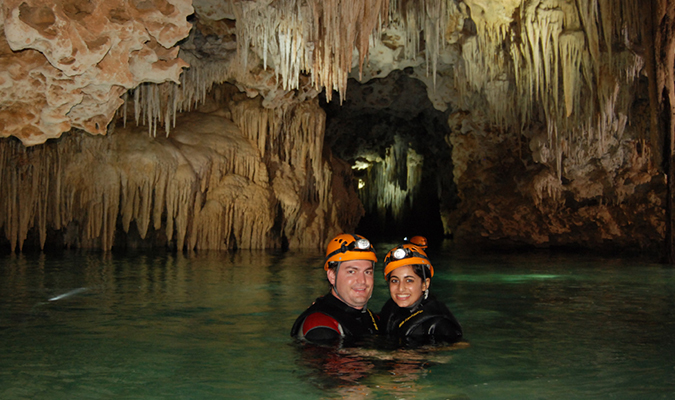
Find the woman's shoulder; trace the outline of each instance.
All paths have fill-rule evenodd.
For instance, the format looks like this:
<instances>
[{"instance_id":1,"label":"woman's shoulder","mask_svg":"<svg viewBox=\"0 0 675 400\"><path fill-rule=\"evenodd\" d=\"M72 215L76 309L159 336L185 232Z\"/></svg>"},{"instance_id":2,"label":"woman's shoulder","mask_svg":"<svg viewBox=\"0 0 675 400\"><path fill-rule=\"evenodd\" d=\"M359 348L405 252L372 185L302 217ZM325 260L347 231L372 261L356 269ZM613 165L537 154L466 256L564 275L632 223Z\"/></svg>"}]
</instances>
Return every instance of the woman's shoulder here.
<instances>
[{"instance_id":1,"label":"woman's shoulder","mask_svg":"<svg viewBox=\"0 0 675 400\"><path fill-rule=\"evenodd\" d=\"M447 315L452 315L452 314L446 304L438 300L435 296L430 294L428 298L424 300L422 304L428 316L430 314Z\"/></svg>"}]
</instances>

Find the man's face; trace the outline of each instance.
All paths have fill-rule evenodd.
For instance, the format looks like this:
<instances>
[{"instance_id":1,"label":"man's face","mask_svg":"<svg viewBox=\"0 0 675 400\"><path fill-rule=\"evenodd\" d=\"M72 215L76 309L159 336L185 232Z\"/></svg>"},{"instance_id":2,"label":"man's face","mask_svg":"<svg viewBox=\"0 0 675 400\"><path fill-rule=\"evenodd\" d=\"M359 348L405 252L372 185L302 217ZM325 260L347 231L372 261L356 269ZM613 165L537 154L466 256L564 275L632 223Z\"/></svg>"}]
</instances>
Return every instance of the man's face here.
<instances>
[{"instance_id":1,"label":"man's face","mask_svg":"<svg viewBox=\"0 0 675 400\"><path fill-rule=\"evenodd\" d=\"M373 262L366 260L351 260L342 262L338 270L337 278L334 271L330 269L327 272L328 281L333 285L333 292L336 287L339 294L338 298L352 307L358 309L362 309L367 303L371 296L374 283L374 277Z\"/></svg>"}]
</instances>

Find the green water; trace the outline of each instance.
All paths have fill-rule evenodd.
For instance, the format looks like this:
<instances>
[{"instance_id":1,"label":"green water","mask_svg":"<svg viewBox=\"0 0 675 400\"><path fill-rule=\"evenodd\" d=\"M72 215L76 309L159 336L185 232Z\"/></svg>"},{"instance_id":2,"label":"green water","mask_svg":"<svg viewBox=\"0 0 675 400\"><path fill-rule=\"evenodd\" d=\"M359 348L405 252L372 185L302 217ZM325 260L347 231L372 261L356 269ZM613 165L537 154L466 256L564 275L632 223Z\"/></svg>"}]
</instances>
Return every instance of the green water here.
<instances>
[{"instance_id":1,"label":"green water","mask_svg":"<svg viewBox=\"0 0 675 400\"><path fill-rule=\"evenodd\" d=\"M440 248L429 253L436 270L431 291L449 306L465 329L466 343L451 348L407 350L362 349L333 351L294 344L288 334L295 317L328 288L317 252L257 252L178 254L111 254L72 252L55 255L14 255L0 258L0 399L515 399L675 399L675 269L634 259L610 259L540 254L512 255L454 256ZM371 309L378 310L387 297L380 266Z\"/></svg>"}]
</instances>

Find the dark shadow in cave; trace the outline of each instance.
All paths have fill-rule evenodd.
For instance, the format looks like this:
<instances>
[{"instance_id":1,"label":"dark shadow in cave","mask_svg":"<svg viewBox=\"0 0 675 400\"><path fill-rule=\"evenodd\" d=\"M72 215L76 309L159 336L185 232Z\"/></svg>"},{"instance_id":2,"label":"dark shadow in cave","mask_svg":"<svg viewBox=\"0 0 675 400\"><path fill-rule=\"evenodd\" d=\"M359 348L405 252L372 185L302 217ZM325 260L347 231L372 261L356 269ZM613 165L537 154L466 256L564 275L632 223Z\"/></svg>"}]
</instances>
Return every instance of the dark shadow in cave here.
<instances>
[{"instance_id":1,"label":"dark shadow in cave","mask_svg":"<svg viewBox=\"0 0 675 400\"><path fill-rule=\"evenodd\" d=\"M445 235L441 216L456 208L457 201L457 190L453 180L452 148L444 140L450 132L447 122L449 111L443 112L436 110L427 96L427 89L424 83L408 76L411 70L391 72L387 77L363 83L350 79L344 101L341 106L337 100L326 104L325 96L320 97L321 105L326 112L326 128L325 145L331 148L333 154L354 166L358 163L370 166L368 170L353 169L356 183L360 180L366 185L358 192L365 209L365 214L355 231L375 240L401 241L405 236L424 235L432 241L442 239ZM403 190L407 189L406 175L408 170L405 156L395 157L396 165L390 167L387 177L383 178L383 166L372 167L384 159L388 150L398 141L405 144L407 148L424 157L420 183L416 191L408 197L397 218L391 206L376 206L377 188L369 189L377 178L381 189L383 179Z\"/></svg>"},{"instance_id":2,"label":"dark shadow in cave","mask_svg":"<svg viewBox=\"0 0 675 400\"><path fill-rule=\"evenodd\" d=\"M369 238L376 238L394 242L400 241L405 237L420 235L427 237L431 241L440 241L444 236L444 230L440 214L440 203L436 191L435 182L426 182L423 178L422 185L422 190L415 198L413 206L404 210L400 219L396 220L392 214L391 209L387 209L383 214L377 210L366 210L366 213L355 231Z\"/></svg>"}]
</instances>

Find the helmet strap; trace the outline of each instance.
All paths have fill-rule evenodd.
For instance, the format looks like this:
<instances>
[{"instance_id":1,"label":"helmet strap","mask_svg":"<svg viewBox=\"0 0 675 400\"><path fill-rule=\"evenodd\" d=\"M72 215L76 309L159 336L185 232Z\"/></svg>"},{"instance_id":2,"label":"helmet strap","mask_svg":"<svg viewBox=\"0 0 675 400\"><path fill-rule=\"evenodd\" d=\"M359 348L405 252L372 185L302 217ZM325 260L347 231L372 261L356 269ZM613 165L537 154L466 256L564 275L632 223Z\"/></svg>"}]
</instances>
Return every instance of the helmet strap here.
<instances>
[{"instance_id":1,"label":"helmet strap","mask_svg":"<svg viewBox=\"0 0 675 400\"><path fill-rule=\"evenodd\" d=\"M424 300L428 299L429 293L429 287L428 285L426 290L425 288L424 294L423 296L419 296L421 297L411 306L408 308L412 311L411 312L417 309L417 308L421 303ZM427 278L426 277L426 266L422 266L422 283L426 283Z\"/></svg>"},{"instance_id":2,"label":"helmet strap","mask_svg":"<svg viewBox=\"0 0 675 400\"><path fill-rule=\"evenodd\" d=\"M418 300L415 301L411 307L405 307L411 311L409 312L413 312L414 311L420 306L421 302L427 298L426 295L428 294L428 289L427 292L425 295L425 296L420 296Z\"/></svg>"},{"instance_id":3,"label":"helmet strap","mask_svg":"<svg viewBox=\"0 0 675 400\"><path fill-rule=\"evenodd\" d=\"M423 281L426 285L426 279L427 281L426 274L426 266L423 266L422 269L423 279ZM425 301L428 297L429 293L429 286L427 283L427 288L424 293L424 297Z\"/></svg>"}]
</instances>

